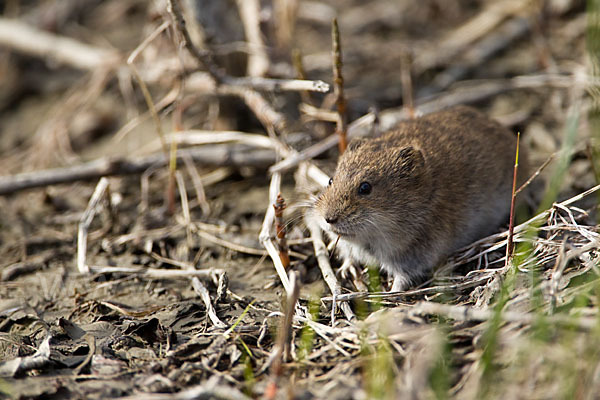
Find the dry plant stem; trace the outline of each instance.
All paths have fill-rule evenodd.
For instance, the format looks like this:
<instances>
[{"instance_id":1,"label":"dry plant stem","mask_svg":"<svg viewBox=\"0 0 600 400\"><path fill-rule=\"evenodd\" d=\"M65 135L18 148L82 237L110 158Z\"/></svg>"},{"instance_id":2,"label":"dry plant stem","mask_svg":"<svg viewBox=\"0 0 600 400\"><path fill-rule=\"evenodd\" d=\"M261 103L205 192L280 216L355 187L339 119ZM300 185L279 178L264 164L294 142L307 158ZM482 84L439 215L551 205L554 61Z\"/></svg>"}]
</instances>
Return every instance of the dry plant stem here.
<instances>
[{"instance_id":1,"label":"dry plant stem","mask_svg":"<svg viewBox=\"0 0 600 400\"><path fill-rule=\"evenodd\" d=\"M200 296L206 307L209 318L215 327L220 328L226 328L226 325L218 317L214 308L208 291L204 285L200 281L197 277L192 277L191 280L194 291ZM178 188L180 194L182 210L184 217L188 241L188 245L191 246L192 242L191 237L191 231L192 227L185 185L182 175L178 170L176 176ZM190 266L186 268L190 270L195 270L194 266Z\"/></svg>"},{"instance_id":2,"label":"dry plant stem","mask_svg":"<svg viewBox=\"0 0 600 400\"><path fill-rule=\"evenodd\" d=\"M275 211L275 215L276 235L280 252L280 256L283 266L288 270L290 263L290 258L288 252L288 247L285 234L286 236L285 224L283 220L283 212L286 207L285 201L280 192L277 197L276 201L273 205Z\"/></svg>"},{"instance_id":3,"label":"dry plant stem","mask_svg":"<svg viewBox=\"0 0 600 400\"><path fill-rule=\"evenodd\" d=\"M221 83L224 77L223 73L215 63L210 52L206 51L202 51L197 48L192 41L184 19L180 5L179 0L168 0L168 10L176 24L183 37L185 42L185 46L188 50L206 69L209 73L217 82Z\"/></svg>"},{"instance_id":4,"label":"dry plant stem","mask_svg":"<svg viewBox=\"0 0 600 400\"><path fill-rule=\"evenodd\" d=\"M249 55L247 69L247 75L254 77L260 77L265 75L269 68L269 61L262 38L260 27L260 4L258 0L237 0L236 2L245 32L246 40L252 49Z\"/></svg>"},{"instance_id":5,"label":"dry plant stem","mask_svg":"<svg viewBox=\"0 0 600 400\"><path fill-rule=\"evenodd\" d=\"M259 235L259 239L267 251L274 264L277 273L284 287L285 291L289 294L292 288L288 279L285 267L282 263L279 253L271 237L271 229L273 225L275 216L275 211L272 205L276 202L277 196L280 192L281 180L281 175L277 173L272 175L269 191L269 201L263 222L262 228Z\"/></svg>"},{"instance_id":6,"label":"dry plant stem","mask_svg":"<svg viewBox=\"0 0 600 400\"><path fill-rule=\"evenodd\" d=\"M449 86L463 78L474 68L481 65L496 54L504 50L517 40L522 37L529 31L531 26L529 19L521 16L516 16L503 23L499 27L477 42L470 45L462 55L460 60L435 76L433 80L433 89L437 91L448 88ZM431 87L423 89L431 91Z\"/></svg>"},{"instance_id":7,"label":"dry plant stem","mask_svg":"<svg viewBox=\"0 0 600 400\"><path fill-rule=\"evenodd\" d=\"M292 289L287 295L285 312L277 336L276 343L272 351L266 364L268 367L270 364L271 376L271 380L270 385L275 386L270 393L275 393L275 389L278 385L278 381L283 372L282 366L284 355L287 357L287 353L289 353L290 342L290 335L295 313L296 304L300 293L300 285L295 273L292 271L289 278Z\"/></svg>"},{"instance_id":8,"label":"dry plant stem","mask_svg":"<svg viewBox=\"0 0 600 400\"><path fill-rule=\"evenodd\" d=\"M315 256L316 256L319 267L326 282L333 296L332 315L332 326L334 325L335 319L335 298L341 294L341 286L337 279L335 274L329 262L328 252L322 237L322 233L319 227L310 218L306 218L305 222L310 233L313 244ZM342 303L340 307L345 316L348 321L353 321L355 316L349 305L346 303Z\"/></svg>"},{"instance_id":9,"label":"dry plant stem","mask_svg":"<svg viewBox=\"0 0 600 400\"><path fill-rule=\"evenodd\" d=\"M408 109L413 118L415 114L414 107L413 84L412 86L411 67L412 60L411 53L407 50L402 53L400 64L400 70L401 76L402 92L403 106Z\"/></svg>"},{"instance_id":10,"label":"dry plant stem","mask_svg":"<svg viewBox=\"0 0 600 400\"><path fill-rule=\"evenodd\" d=\"M203 183L201 178L196 167L190 157L183 157L183 160L189 175L191 176L198 203L199 204L203 214L206 216L210 214L210 205L207 200L205 192Z\"/></svg>"},{"instance_id":11,"label":"dry plant stem","mask_svg":"<svg viewBox=\"0 0 600 400\"><path fill-rule=\"evenodd\" d=\"M69 183L77 181L95 179L105 176L134 174L141 173L153 166L166 166L170 159L162 152L145 157L129 158L103 158L75 166L23 173L11 176L0 176L0 195L4 195L22 190L56 184ZM217 145L213 146L204 146L200 148L177 150L178 157L188 157L197 163L204 166L227 166L236 167L247 166L261 168L266 168L276 162L275 153L271 150L258 150L248 151L248 146L232 145Z\"/></svg>"},{"instance_id":12,"label":"dry plant stem","mask_svg":"<svg viewBox=\"0 0 600 400\"><path fill-rule=\"evenodd\" d=\"M453 305L431 302L420 302L411 307L411 312L418 315L439 315L459 321L470 322L480 322L487 321L493 318L494 314L494 310L484 309L477 309L473 307ZM553 316L547 316L547 322L553 325L557 324L577 327L579 329L588 331L597 327L597 318L574 317L567 315L555 315ZM511 323L517 323L529 326L539 319L539 314L535 313L522 313L518 312L504 311L502 314L502 320Z\"/></svg>"},{"instance_id":13,"label":"dry plant stem","mask_svg":"<svg viewBox=\"0 0 600 400\"><path fill-rule=\"evenodd\" d=\"M201 145L210 144L233 143L244 144L249 146L270 149L274 148L272 140L264 135L254 134L236 131L217 131L195 130L186 130L186 131L170 133L167 137L167 143L174 142L181 145Z\"/></svg>"},{"instance_id":14,"label":"dry plant stem","mask_svg":"<svg viewBox=\"0 0 600 400\"><path fill-rule=\"evenodd\" d=\"M217 328L221 328L223 329L228 326L220 320L217 315L212 303L209 292L206 288L197 277L192 277L192 285L195 292L200 296L204 303L207 309L207 313L213 325Z\"/></svg>"},{"instance_id":15,"label":"dry plant stem","mask_svg":"<svg viewBox=\"0 0 600 400\"><path fill-rule=\"evenodd\" d=\"M499 24L509 16L514 15L522 15L530 3L521 1L509 0L492 2L478 14L461 26L454 30L442 40L438 42L434 49L427 51L421 51L417 56L415 60L414 67L416 72L420 73L440 65L447 63L450 59L458 54L469 45L490 32Z\"/></svg>"},{"instance_id":16,"label":"dry plant stem","mask_svg":"<svg viewBox=\"0 0 600 400\"><path fill-rule=\"evenodd\" d=\"M338 115L338 118L336 130L339 137L338 144L340 155L344 152L347 146L347 124L346 101L343 88L344 82L342 72L342 65L343 67L341 44L337 20L335 17L332 22L332 36L333 50L332 54L333 58L334 91L335 95Z\"/></svg>"},{"instance_id":17,"label":"dry plant stem","mask_svg":"<svg viewBox=\"0 0 600 400\"><path fill-rule=\"evenodd\" d=\"M167 155L168 152L164 135L157 110L148 88L139 73L134 63L137 57L143 50L152 41L170 25L168 22L164 22L135 49L130 55L127 60L127 63L132 72L134 77L140 86L149 110L153 119L160 139L163 146L163 150Z\"/></svg>"},{"instance_id":18,"label":"dry plant stem","mask_svg":"<svg viewBox=\"0 0 600 400\"><path fill-rule=\"evenodd\" d=\"M53 61L76 68L86 70L93 70L99 68L115 68L120 62L120 56L117 51L104 49L85 44L70 38L57 35L37 29L19 21L0 17L0 46L9 48L44 59Z\"/></svg>"},{"instance_id":19,"label":"dry plant stem","mask_svg":"<svg viewBox=\"0 0 600 400\"><path fill-rule=\"evenodd\" d=\"M278 132L285 131L287 124L285 116L272 108L270 104L266 101L262 95L251 89L237 86L223 85L219 87L218 93L237 96L242 99L253 112L262 124L266 127L271 126L275 128Z\"/></svg>"},{"instance_id":20,"label":"dry plant stem","mask_svg":"<svg viewBox=\"0 0 600 400\"><path fill-rule=\"evenodd\" d=\"M256 77L227 77L224 82L225 85L232 86L236 86L250 88L255 90L281 92L282 91L296 91L305 92L309 91L313 92L326 93L330 91L330 85L320 80L288 79L279 79Z\"/></svg>"},{"instance_id":21,"label":"dry plant stem","mask_svg":"<svg viewBox=\"0 0 600 400\"><path fill-rule=\"evenodd\" d=\"M82 216L79 223L78 232L77 257L77 267L79 272L83 274L89 274L90 270L89 266L86 264L87 248L87 239L89 227L95 215L98 204L108 187L109 181L105 178L101 178L96 187L91 197L87 207Z\"/></svg>"},{"instance_id":22,"label":"dry plant stem","mask_svg":"<svg viewBox=\"0 0 600 400\"><path fill-rule=\"evenodd\" d=\"M505 267L508 267L510 261L512 257L513 249L513 242L514 220L515 207L516 191L516 187L518 167L519 154L520 132L518 132L517 137L516 154L514 167L513 172L513 184L512 188L511 201L510 214L508 236L506 254Z\"/></svg>"},{"instance_id":23,"label":"dry plant stem","mask_svg":"<svg viewBox=\"0 0 600 400\"><path fill-rule=\"evenodd\" d=\"M302 80L306 80L306 75L302 59L302 54L299 49L294 49L292 52L292 62L297 74L298 79ZM300 95L303 103L313 106L313 103L309 92L304 90L300 92Z\"/></svg>"},{"instance_id":24,"label":"dry plant stem","mask_svg":"<svg viewBox=\"0 0 600 400\"><path fill-rule=\"evenodd\" d=\"M184 270L168 269L148 268L144 266L129 266L125 267L103 266L94 265L88 267L92 273L133 274L154 279L188 279L191 277L195 277L212 280L214 276L218 276L224 273L224 270L220 269L212 269L194 270L190 269Z\"/></svg>"},{"instance_id":25,"label":"dry plant stem","mask_svg":"<svg viewBox=\"0 0 600 400\"><path fill-rule=\"evenodd\" d=\"M264 256L269 254L263 250L245 246L230 242L213 235L199 228L196 228L195 231L200 237L218 245L238 252L248 254L260 256Z\"/></svg>"},{"instance_id":26,"label":"dry plant stem","mask_svg":"<svg viewBox=\"0 0 600 400\"><path fill-rule=\"evenodd\" d=\"M306 103L302 103L299 107L300 112L305 116L309 118L321 121L332 122L336 123L338 120L338 116L337 112L318 108L312 105Z\"/></svg>"},{"instance_id":27,"label":"dry plant stem","mask_svg":"<svg viewBox=\"0 0 600 400\"><path fill-rule=\"evenodd\" d=\"M306 91L326 93L330 91L330 85L320 80L290 79L281 79L257 77L231 77L227 76L223 78L223 82L217 86L214 79L208 73L202 72L196 72L188 75L188 83L186 86L188 91L195 94L215 94L227 94L228 88L234 87L258 90L261 91L274 91L278 92L287 91Z\"/></svg>"}]
</instances>

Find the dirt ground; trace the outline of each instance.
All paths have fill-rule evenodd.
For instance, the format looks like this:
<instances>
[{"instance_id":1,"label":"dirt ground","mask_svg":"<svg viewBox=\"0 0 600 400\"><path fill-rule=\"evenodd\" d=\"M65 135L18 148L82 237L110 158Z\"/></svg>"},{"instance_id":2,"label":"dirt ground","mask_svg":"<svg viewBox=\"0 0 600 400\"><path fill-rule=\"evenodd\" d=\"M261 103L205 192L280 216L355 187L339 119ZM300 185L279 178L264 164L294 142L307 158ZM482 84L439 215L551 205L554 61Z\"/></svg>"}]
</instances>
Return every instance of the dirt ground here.
<instances>
[{"instance_id":1,"label":"dirt ground","mask_svg":"<svg viewBox=\"0 0 600 400\"><path fill-rule=\"evenodd\" d=\"M340 399L447 398L595 398L600 383L597 201L598 61L600 54L600 5L582 0L465 0L450 2L440 0L224 1L177 1L197 55L192 54L166 1L118 0L0 0L0 363L0 397L20 399L65 398L237 399L256 398ZM334 85L331 22L335 16L340 28L348 135L359 136L389 129L401 120L460 104L470 104L520 134L533 166L543 166L527 200L533 218L516 229L517 257L505 266L506 229L459 252L438 268L433 279L403 294L387 295L387 276L372 268L359 269L357 278L329 277L342 286L334 300L302 217L307 205L333 171L339 154L336 143L283 171L280 184L268 168L335 134L336 103L333 93L285 88L285 82L301 77ZM259 236L271 205L270 186L280 191L287 204L283 217L299 296L288 312L292 289L285 286ZM168 155L178 152L176 173L168 168ZM256 77L286 80L266 88ZM335 269L341 260L328 258ZM276 228L266 224L272 239Z\"/></svg>"}]
</instances>

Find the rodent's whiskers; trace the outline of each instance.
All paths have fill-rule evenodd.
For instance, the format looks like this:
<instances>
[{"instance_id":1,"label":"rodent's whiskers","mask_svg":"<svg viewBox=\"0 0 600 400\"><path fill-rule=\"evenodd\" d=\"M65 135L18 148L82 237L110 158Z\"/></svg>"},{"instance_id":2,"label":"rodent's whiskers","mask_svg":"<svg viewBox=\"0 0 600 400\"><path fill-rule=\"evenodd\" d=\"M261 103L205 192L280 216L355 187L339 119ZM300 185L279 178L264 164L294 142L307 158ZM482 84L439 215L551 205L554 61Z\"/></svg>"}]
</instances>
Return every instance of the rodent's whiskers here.
<instances>
[{"instance_id":1,"label":"rodent's whiskers","mask_svg":"<svg viewBox=\"0 0 600 400\"><path fill-rule=\"evenodd\" d=\"M334 253L341 236L339 235L338 235L336 240L331 251L330 252L330 259L332 258Z\"/></svg>"}]
</instances>

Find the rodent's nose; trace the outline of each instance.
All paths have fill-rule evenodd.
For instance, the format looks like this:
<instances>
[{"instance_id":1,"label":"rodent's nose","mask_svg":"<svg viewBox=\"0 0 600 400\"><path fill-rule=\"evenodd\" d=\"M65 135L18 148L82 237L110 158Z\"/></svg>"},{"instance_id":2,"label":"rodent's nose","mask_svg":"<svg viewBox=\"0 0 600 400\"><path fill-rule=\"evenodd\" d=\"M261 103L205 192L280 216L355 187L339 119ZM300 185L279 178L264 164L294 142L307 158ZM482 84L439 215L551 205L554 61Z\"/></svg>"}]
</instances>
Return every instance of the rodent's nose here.
<instances>
[{"instance_id":1,"label":"rodent's nose","mask_svg":"<svg viewBox=\"0 0 600 400\"><path fill-rule=\"evenodd\" d=\"M325 216L325 221L330 224L333 224L337 222L338 218L337 216Z\"/></svg>"}]
</instances>

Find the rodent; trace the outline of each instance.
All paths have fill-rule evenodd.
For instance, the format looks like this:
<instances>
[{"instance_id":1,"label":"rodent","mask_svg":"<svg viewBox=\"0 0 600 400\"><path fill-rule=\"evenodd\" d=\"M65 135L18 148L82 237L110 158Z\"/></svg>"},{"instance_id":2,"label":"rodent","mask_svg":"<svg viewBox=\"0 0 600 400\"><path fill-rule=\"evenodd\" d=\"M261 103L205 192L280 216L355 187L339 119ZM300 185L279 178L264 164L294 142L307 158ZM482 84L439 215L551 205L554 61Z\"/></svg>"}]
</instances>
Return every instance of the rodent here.
<instances>
[{"instance_id":1,"label":"rodent","mask_svg":"<svg viewBox=\"0 0 600 400\"><path fill-rule=\"evenodd\" d=\"M401 291L428 278L432 274L433 268L454 251L492 233L508 220L510 209L517 136L472 107L460 106L401 123L396 129L376 138L352 140L340 158L335 172L328 186L315 201L312 215L333 240L339 240L336 246L344 259L371 265L378 265L395 279L391 291ZM519 158L519 182L523 182L528 168L525 154L521 150Z\"/></svg>"}]
</instances>

